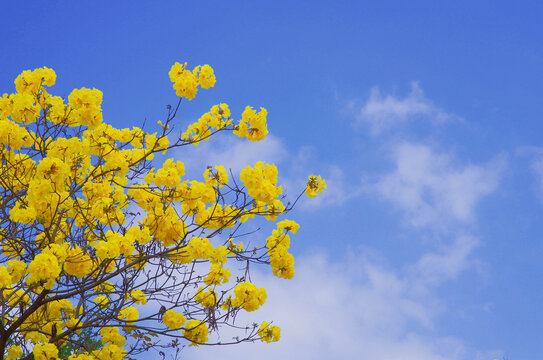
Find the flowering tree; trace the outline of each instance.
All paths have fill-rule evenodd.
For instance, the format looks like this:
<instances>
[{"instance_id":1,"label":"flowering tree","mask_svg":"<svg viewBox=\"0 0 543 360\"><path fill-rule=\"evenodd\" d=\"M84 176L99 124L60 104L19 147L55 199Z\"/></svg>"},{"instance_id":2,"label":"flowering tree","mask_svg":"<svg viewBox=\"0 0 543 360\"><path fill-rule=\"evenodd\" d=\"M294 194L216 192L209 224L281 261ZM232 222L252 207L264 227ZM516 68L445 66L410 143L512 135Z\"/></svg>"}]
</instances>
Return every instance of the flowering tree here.
<instances>
[{"instance_id":1,"label":"flowering tree","mask_svg":"<svg viewBox=\"0 0 543 360\"><path fill-rule=\"evenodd\" d=\"M16 93L0 97L0 223L0 356L5 359L48 359L60 357L59 349L70 349L72 360L133 358L143 351L209 344L208 333L226 326L238 327L234 322L237 312L257 310L266 300L266 290L249 281L249 263L270 264L274 275L290 279L294 274L294 258L289 252L289 236L299 229L298 223L278 217L289 211L297 199L285 205L275 166L259 162L242 170L238 180L221 165L206 168L202 181L185 179L184 162L167 159L157 168L152 167L155 154L186 146L194 146L220 132L229 131L252 142L264 139L267 133L266 110L247 107L238 121L234 121L226 104L215 105L181 133L174 132L174 120L182 99L193 100L199 88L206 89L215 85L214 71L209 65L197 66L191 71L177 62L168 73L179 100L177 106L168 108L166 120L158 123L157 132L150 133L136 127L119 129L103 122L101 108L102 94L98 89L73 89L67 100L51 94L45 89L56 82L56 73L46 67L21 73L15 80ZM258 221L259 217L276 223L276 227L264 243L244 247L242 238L247 221ZM222 344L259 340L269 342L279 340L280 328L264 322L251 328L239 327L240 336ZM327 185L319 176L310 176L304 192L312 198ZM229 267L245 268L243 275L233 279Z\"/></svg>"}]
</instances>

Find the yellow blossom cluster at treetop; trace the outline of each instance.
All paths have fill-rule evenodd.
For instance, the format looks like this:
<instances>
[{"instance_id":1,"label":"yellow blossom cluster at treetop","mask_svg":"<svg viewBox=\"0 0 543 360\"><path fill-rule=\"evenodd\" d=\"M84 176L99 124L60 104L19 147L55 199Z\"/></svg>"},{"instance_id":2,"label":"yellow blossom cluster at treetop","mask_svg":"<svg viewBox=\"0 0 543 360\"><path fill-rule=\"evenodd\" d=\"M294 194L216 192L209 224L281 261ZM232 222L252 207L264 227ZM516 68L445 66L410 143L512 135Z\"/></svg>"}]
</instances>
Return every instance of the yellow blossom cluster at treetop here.
<instances>
[{"instance_id":1,"label":"yellow blossom cluster at treetop","mask_svg":"<svg viewBox=\"0 0 543 360\"><path fill-rule=\"evenodd\" d=\"M57 359L62 351L86 341L83 330L98 340L93 346L77 346L69 356L70 360L118 360L134 356L170 339L176 347L182 344L199 345L208 343L210 334L224 326L233 326L236 312L257 310L266 300L266 291L242 277L231 276L231 267L245 266L247 275L249 263L269 264L275 276L291 279L294 275L294 257L289 253L290 235L297 232L299 224L287 219L277 220L292 208L283 204L283 188L279 185L277 166L260 162L246 166L239 175L240 184L221 164L210 165L203 172L203 181L186 179L184 161L168 158L155 168L151 165L155 155L206 141L216 133L229 131L241 138L259 142L268 134L266 109L247 106L238 122L234 119L229 106L223 103L214 105L196 121L174 135L174 119L182 99L192 100L199 90L215 86L216 77L210 65L201 65L189 70L186 64L175 63L168 74L180 103L169 108L166 120L158 121L159 131L151 133L137 127L118 129L104 122L101 106L103 95L98 89L73 89L66 100L47 91L56 81L56 73L47 67L25 71L15 79L15 93L0 96L0 199L2 206L0 220L0 358L12 360L32 354L36 360ZM257 218L277 223L264 245L246 238L245 245L237 239L243 235L241 228ZM264 321L260 328L246 335L243 341L261 340L267 342L280 340L280 329ZM312 198L327 186L321 176L311 175L304 191Z\"/></svg>"}]
</instances>

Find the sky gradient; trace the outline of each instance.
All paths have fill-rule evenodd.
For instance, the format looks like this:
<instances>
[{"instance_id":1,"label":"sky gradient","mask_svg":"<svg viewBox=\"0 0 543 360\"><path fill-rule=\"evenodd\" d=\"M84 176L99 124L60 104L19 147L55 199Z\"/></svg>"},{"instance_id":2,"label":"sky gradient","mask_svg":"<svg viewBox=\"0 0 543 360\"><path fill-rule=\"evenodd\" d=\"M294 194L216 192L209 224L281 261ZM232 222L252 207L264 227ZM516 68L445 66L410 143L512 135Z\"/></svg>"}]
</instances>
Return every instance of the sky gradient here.
<instances>
[{"instance_id":1,"label":"sky gradient","mask_svg":"<svg viewBox=\"0 0 543 360\"><path fill-rule=\"evenodd\" d=\"M280 343L188 349L186 358L208 359L219 353L224 360L245 358L276 359L468 360L529 360L541 357L543 326L541 275L543 271L543 145L542 128L543 60L542 29L543 4L533 0L514 5L504 1L409 1L358 2L354 1L195 2L169 1L92 2L28 1L4 3L0 18L5 29L0 54L2 93L14 91L13 79L23 70L46 66L57 71L57 83L50 92L66 97L73 88L94 87L104 92L103 119L118 128L156 122L166 116L166 105L177 101L167 73L175 61L211 65L218 79L214 88L200 91L193 101L184 103L177 121L181 129L217 103L228 102L236 119L247 105L267 108L270 136L261 143L247 143L229 135L173 155L186 163L188 173L199 176L207 164L221 164L237 170L260 159L278 164L281 180L295 197L309 173L320 173L329 185L321 199L305 200L289 215L303 226L291 244L296 260L296 277L290 281L272 278L270 269L256 269L253 280L268 289L269 300L262 310L239 318L248 323L272 320L283 329Z\"/></svg>"}]
</instances>

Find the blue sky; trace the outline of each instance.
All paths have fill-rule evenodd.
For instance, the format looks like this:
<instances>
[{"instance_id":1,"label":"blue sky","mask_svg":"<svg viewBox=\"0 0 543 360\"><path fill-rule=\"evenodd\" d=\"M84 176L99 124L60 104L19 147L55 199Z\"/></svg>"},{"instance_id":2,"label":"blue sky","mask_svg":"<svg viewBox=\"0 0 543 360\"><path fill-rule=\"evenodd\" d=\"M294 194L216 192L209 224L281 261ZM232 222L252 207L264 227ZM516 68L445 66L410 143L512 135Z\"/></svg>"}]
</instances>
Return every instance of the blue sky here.
<instances>
[{"instance_id":1,"label":"blue sky","mask_svg":"<svg viewBox=\"0 0 543 360\"><path fill-rule=\"evenodd\" d=\"M541 132L543 81L542 6L539 2L471 1L380 1L373 4L353 1L195 2L167 1L94 2L26 1L5 3L0 17L4 30L0 54L2 92L13 92L13 79L23 70L47 66L57 71L56 95L68 95L72 88L95 87L104 92L103 119L117 128L155 122L165 116L165 105L177 101L167 74L174 61L213 65L218 84L184 105L178 120L182 127L219 102L227 102L238 117L246 105L267 107L271 136L261 144L247 144L228 136L174 156L193 166L195 174L203 162L218 159L235 169L260 159L276 163L289 190L303 186L303 174L322 173L330 188L321 199L303 202L291 216L303 225L292 246L297 260L297 277L290 282L273 280L266 268L258 271L254 277L269 288L269 303L260 311L242 319L248 322L274 319L283 329L283 341L268 345L247 344L228 348L200 348L189 357L206 359L219 353L227 359L244 358L266 350L259 358L334 359L501 359L528 360L538 358L543 351L542 279L543 143Z\"/></svg>"}]
</instances>

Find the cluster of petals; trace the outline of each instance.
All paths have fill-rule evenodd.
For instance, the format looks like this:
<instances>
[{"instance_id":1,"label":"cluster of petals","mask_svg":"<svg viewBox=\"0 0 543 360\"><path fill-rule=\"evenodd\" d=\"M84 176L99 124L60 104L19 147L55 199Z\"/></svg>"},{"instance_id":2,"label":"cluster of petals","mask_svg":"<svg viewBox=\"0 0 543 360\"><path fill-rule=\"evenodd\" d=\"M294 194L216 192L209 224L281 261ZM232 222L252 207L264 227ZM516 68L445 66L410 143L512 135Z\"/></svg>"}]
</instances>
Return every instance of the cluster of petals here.
<instances>
[{"instance_id":1,"label":"cluster of petals","mask_svg":"<svg viewBox=\"0 0 543 360\"><path fill-rule=\"evenodd\" d=\"M272 231L272 235L267 238L267 244L268 254L270 258L270 262L274 275L280 277L288 279L292 278L294 275L294 256L288 252L290 245L290 239L289 232L295 234L299 228L299 224L291 220L284 220L277 223L277 229Z\"/></svg>"},{"instance_id":2,"label":"cluster of petals","mask_svg":"<svg viewBox=\"0 0 543 360\"><path fill-rule=\"evenodd\" d=\"M265 301L267 297L266 290L265 288L259 288L252 283L247 282L243 282L238 284L234 288L234 292L235 296L232 300L232 305L235 307L240 307L250 312L258 309Z\"/></svg>"},{"instance_id":3,"label":"cluster of petals","mask_svg":"<svg viewBox=\"0 0 543 360\"><path fill-rule=\"evenodd\" d=\"M234 134L242 138L246 138L252 141L259 141L264 139L268 133L267 126L267 110L261 107L258 113L251 107L248 105L242 114L242 118L239 123L234 130Z\"/></svg>"},{"instance_id":4,"label":"cluster of petals","mask_svg":"<svg viewBox=\"0 0 543 360\"><path fill-rule=\"evenodd\" d=\"M327 186L325 180L322 179L320 175L310 175L307 183L305 192L307 196L311 198L315 197L318 193L322 193L323 189L328 187Z\"/></svg>"},{"instance_id":5,"label":"cluster of petals","mask_svg":"<svg viewBox=\"0 0 543 360\"><path fill-rule=\"evenodd\" d=\"M163 315L162 320L167 327L171 329L177 329L181 328L186 321L186 319L184 315L175 311L170 309L171 310L166 310L164 314Z\"/></svg>"},{"instance_id":6,"label":"cluster of petals","mask_svg":"<svg viewBox=\"0 0 543 360\"><path fill-rule=\"evenodd\" d=\"M200 320L193 319L188 321L185 325L185 329L183 331L183 336L192 342L190 346L199 346L197 345L207 343L209 330L205 322Z\"/></svg>"},{"instance_id":7,"label":"cluster of petals","mask_svg":"<svg viewBox=\"0 0 543 360\"><path fill-rule=\"evenodd\" d=\"M274 325L271 325L267 322L262 322L262 323L258 331L258 335L260 336L262 342L267 342L267 343L279 341L280 337L280 333L281 331L279 327Z\"/></svg>"},{"instance_id":8,"label":"cluster of petals","mask_svg":"<svg viewBox=\"0 0 543 360\"><path fill-rule=\"evenodd\" d=\"M265 164L261 161L258 161L254 167L247 166L240 172L240 179L248 190L249 195L257 201L265 203L272 203L282 192L282 187L277 185L277 178L278 172L276 166L272 164Z\"/></svg>"},{"instance_id":9,"label":"cluster of petals","mask_svg":"<svg viewBox=\"0 0 543 360\"><path fill-rule=\"evenodd\" d=\"M171 67L169 74L170 79L173 83L173 87L176 91L176 95L191 100L195 97L198 90L198 85L205 89L213 87L216 81L213 69L209 65L197 66L191 71L186 68L187 63L181 64L177 62Z\"/></svg>"}]
</instances>

